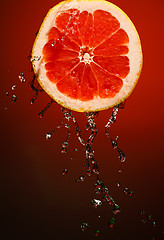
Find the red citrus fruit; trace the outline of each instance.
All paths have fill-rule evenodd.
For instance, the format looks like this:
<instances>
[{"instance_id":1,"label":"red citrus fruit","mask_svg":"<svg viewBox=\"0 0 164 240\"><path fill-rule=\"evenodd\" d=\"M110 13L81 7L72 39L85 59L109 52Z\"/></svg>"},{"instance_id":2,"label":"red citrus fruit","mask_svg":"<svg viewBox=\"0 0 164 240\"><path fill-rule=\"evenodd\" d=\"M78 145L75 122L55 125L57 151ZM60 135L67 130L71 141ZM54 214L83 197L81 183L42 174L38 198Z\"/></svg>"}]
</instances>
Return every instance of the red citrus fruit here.
<instances>
[{"instance_id":1,"label":"red citrus fruit","mask_svg":"<svg viewBox=\"0 0 164 240\"><path fill-rule=\"evenodd\" d=\"M112 107L119 104L127 98L135 87L141 71L142 65L142 52L140 40L137 32L132 22L123 11L112 3L102 0L79 0L75 1L65 1L52 8L48 13L42 24L33 46L32 55L34 62L34 71L40 84L47 93L56 101L63 106L70 109L81 112L92 111L98 111Z\"/></svg>"}]
</instances>

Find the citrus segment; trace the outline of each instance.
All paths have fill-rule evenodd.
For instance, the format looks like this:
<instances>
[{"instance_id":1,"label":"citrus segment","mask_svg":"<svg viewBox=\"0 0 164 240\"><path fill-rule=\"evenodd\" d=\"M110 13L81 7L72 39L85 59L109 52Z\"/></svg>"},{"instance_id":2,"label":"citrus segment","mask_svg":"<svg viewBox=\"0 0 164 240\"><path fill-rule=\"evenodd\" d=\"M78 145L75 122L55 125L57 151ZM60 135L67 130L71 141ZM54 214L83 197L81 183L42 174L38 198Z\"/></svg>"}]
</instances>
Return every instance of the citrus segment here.
<instances>
[{"instance_id":1,"label":"citrus segment","mask_svg":"<svg viewBox=\"0 0 164 240\"><path fill-rule=\"evenodd\" d=\"M123 11L114 5L103 0L79 0L77 1L66 1L53 8L48 14L44 21L37 37L33 48L32 57L41 56L41 60L36 63L34 69L40 83L47 93L58 102L62 105L77 111L97 111L111 107L118 104L128 97L137 82L142 66L142 51L139 37L133 24Z\"/></svg>"},{"instance_id":2,"label":"citrus segment","mask_svg":"<svg viewBox=\"0 0 164 240\"><path fill-rule=\"evenodd\" d=\"M77 23L78 28L82 44L82 45L87 47L89 46L90 38L92 32L93 24L93 18L92 14L87 12L88 11L84 11L80 13Z\"/></svg>"},{"instance_id":3,"label":"citrus segment","mask_svg":"<svg viewBox=\"0 0 164 240\"><path fill-rule=\"evenodd\" d=\"M76 43L80 46L82 45L77 26L77 20L79 17L80 11L76 9L71 9L64 11L64 12L57 16L55 23L58 29L63 33L70 38Z\"/></svg>"},{"instance_id":4,"label":"citrus segment","mask_svg":"<svg viewBox=\"0 0 164 240\"><path fill-rule=\"evenodd\" d=\"M94 20L93 25L93 29L90 43L90 47L95 47L110 36L113 33L117 30L119 29L120 25L119 21L114 17L109 12L101 10L96 10L95 12L94 10L93 16Z\"/></svg>"},{"instance_id":5,"label":"citrus segment","mask_svg":"<svg viewBox=\"0 0 164 240\"><path fill-rule=\"evenodd\" d=\"M79 63L79 59L77 58L71 60L67 61L69 60L58 61L54 61L46 63L45 68L47 71L47 73L46 74L50 81L51 81L55 83L59 82L60 80L68 74L69 74L72 69Z\"/></svg>"},{"instance_id":6,"label":"citrus segment","mask_svg":"<svg viewBox=\"0 0 164 240\"><path fill-rule=\"evenodd\" d=\"M127 34L123 29L119 29L119 30L107 39L101 44L95 48L93 52L95 56L96 55L111 56L126 55L129 51L129 49L127 45L129 41L128 35Z\"/></svg>"},{"instance_id":7,"label":"citrus segment","mask_svg":"<svg viewBox=\"0 0 164 240\"><path fill-rule=\"evenodd\" d=\"M93 59L93 61L99 65L110 73L117 76L121 78L125 78L128 74L130 70L129 62L129 58L126 56L117 56L111 57L95 56Z\"/></svg>"},{"instance_id":8,"label":"citrus segment","mask_svg":"<svg viewBox=\"0 0 164 240\"><path fill-rule=\"evenodd\" d=\"M64 49L61 43L59 42L55 42L55 43L51 40L44 46L43 50L44 60L46 62L51 62L51 61L71 59L78 57L79 53L68 49Z\"/></svg>"},{"instance_id":9,"label":"citrus segment","mask_svg":"<svg viewBox=\"0 0 164 240\"><path fill-rule=\"evenodd\" d=\"M80 63L66 76L60 81L57 84L57 86L58 90L69 97L73 98L74 99L78 99L80 95L81 87L82 77L83 79L84 65L85 65L84 63Z\"/></svg>"},{"instance_id":10,"label":"citrus segment","mask_svg":"<svg viewBox=\"0 0 164 240\"><path fill-rule=\"evenodd\" d=\"M98 83L99 87L99 96L102 98L111 98L115 96L120 90L123 84L123 83L122 79L119 78L107 72L107 71L96 64L94 63L92 63L90 64L95 77Z\"/></svg>"},{"instance_id":11,"label":"citrus segment","mask_svg":"<svg viewBox=\"0 0 164 240\"><path fill-rule=\"evenodd\" d=\"M84 101L91 100L96 96L98 95L98 88L97 84L98 85L94 75L91 69L89 64L86 64L84 68L84 72L82 81L81 86L81 94L80 99Z\"/></svg>"},{"instance_id":12,"label":"citrus segment","mask_svg":"<svg viewBox=\"0 0 164 240\"><path fill-rule=\"evenodd\" d=\"M48 38L50 41L51 39L53 43L55 46L56 41L60 42L63 48L69 49L72 50L79 52L80 49L78 45L74 42L59 31L56 27L52 27L49 32L48 34Z\"/></svg>"}]
</instances>

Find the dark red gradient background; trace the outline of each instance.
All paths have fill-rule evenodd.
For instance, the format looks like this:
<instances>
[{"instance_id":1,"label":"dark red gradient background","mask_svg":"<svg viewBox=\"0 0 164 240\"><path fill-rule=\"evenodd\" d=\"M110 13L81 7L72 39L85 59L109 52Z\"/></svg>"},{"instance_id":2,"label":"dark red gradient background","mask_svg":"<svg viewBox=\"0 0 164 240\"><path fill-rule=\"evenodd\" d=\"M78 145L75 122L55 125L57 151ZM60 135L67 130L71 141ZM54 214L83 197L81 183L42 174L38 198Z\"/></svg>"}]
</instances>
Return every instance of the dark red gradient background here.
<instances>
[{"instance_id":1,"label":"dark red gradient background","mask_svg":"<svg viewBox=\"0 0 164 240\"><path fill-rule=\"evenodd\" d=\"M134 23L139 33L143 47L144 61L142 73L136 88L128 99L124 110L120 110L116 124L112 126L111 136L119 136L119 145L125 152L128 160L124 163L119 163L118 155L105 135L104 127L111 113L111 110L100 112L97 120L98 134L93 145L96 159L99 163L100 171L100 177L109 188L111 195L120 206L121 212L116 218L116 225L114 229L109 229L107 225L109 218L113 217L112 210L108 205L104 204L98 209L94 209L89 202L96 197L94 191L95 176L89 177L82 183L76 184L74 180L86 172L83 168L85 161L84 151L76 139L74 126L71 132L70 144L66 155L60 154L61 144L66 139L66 132L63 128L57 131L51 140L45 141L45 133L55 128L62 118L59 104L54 104L42 120L36 116L50 100L46 93L41 94L34 105L30 105L30 100L33 95L29 90L28 83L32 76L29 71L27 57L31 50L35 37L43 18L49 9L59 1L42 0L14 1L9 0L1 2L1 85L0 90L1 120L0 195L0 214L1 218L0 231L1 240L10 239L31 240L35 239L78 240L84 239L89 240L95 239L94 233L98 228L100 232L98 239L125 240L151 240L154 234L158 240L164 239L163 213L164 157L163 143L164 129L163 125L164 119L163 103L164 89L164 63L163 59L164 53L164 41L163 24L164 0L132 0L118 0L112 1L127 13ZM143 224L139 212L144 209L147 214L151 214L157 225L157 231L153 231L151 223ZM85 115L75 113L83 135L86 140L88 134L84 128L86 122ZM135 197L130 198L122 193L125 186L134 191ZM85 232L81 231L80 226L81 222L88 222L90 228ZM24 72L26 80L24 84L20 83L18 76L20 72ZM11 104L11 94L16 94L18 98L16 104ZM63 177L62 172L64 168L68 168L68 174ZM13 92L11 88L15 83L18 87ZM116 187L116 181L120 182L120 188ZM122 174L117 173L119 168L123 170ZM7 90L10 96L4 95ZM78 148L78 152L74 152L74 148ZM71 160L71 156L75 157Z\"/></svg>"}]
</instances>

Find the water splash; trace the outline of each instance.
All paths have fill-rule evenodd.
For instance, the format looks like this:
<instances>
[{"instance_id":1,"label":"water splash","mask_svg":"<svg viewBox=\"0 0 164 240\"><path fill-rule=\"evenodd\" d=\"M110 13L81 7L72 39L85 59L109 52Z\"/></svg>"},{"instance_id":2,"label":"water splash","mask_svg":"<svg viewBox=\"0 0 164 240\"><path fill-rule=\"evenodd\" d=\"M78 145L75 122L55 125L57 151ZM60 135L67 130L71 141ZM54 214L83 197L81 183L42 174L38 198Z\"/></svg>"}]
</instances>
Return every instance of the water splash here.
<instances>
[{"instance_id":1,"label":"water splash","mask_svg":"<svg viewBox=\"0 0 164 240\"><path fill-rule=\"evenodd\" d=\"M91 203L94 208L98 208L97 207L102 205L102 201L97 199L93 199L91 202Z\"/></svg>"},{"instance_id":2,"label":"water splash","mask_svg":"<svg viewBox=\"0 0 164 240\"><path fill-rule=\"evenodd\" d=\"M30 88L34 93L34 95L31 100L31 104L33 104L35 102L37 98L39 93L44 91L44 90L40 88L39 84L35 75L35 73L30 83Z\"/></svg>"},{"instance_id":3,"label":"water splash","mask_svg":"<svg viewBox=\"0 0 164 240\"><path fill-rule=\"evenodd\" d=\"M112 124L116 122L117 116L119 109L123 109L125 105L126 101L124 101L124 102L114 107L113 108L112 114L107 123L105 126L105 131L106 135L110 140L112 144L112 147L118 151L119 155L119 159L121 162L125 162L126 158L125 154L124 153L118 146L118 141L117 143L118 137L117 135L115 139L113 139L110 137L110 133L109 131Z\"/></svg>"},{"instance_id":4,"label":"water splash","mask_svg":"<svg viewBox=\"0 0 164 240\"><path fill-rule=\"evenodd\" d=\"M39 118L43 118L43 116L48 109L50 109L50 108L52 104L52 103L56 102L52 99L51 100L45 107L38 115Z\"/></svg>"}]
</instances>

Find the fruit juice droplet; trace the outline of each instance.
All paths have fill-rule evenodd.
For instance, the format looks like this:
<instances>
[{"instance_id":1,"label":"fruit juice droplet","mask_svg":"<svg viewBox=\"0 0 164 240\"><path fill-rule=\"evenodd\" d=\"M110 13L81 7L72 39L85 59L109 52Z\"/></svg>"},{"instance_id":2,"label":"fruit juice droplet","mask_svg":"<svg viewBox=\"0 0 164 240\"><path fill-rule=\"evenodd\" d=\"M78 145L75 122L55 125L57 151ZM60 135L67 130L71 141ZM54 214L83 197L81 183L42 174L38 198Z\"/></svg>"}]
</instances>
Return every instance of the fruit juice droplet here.
<instances>
[{"instance_id":1,"label":"fruit juice droplet","mask_svg":"<svg viewBox=\"0 0 164 240\"><path fill-rule=\"evenodd\" d=\"M130 191L128 192L129 196L133 196L134 194L134 192L132 191Z\"/></svg>"},{"instance_id":2,"label":"fruit juice droplet","mask_svg":"<svg viewBox=\"0 0 164 240\"><path fill-rule=\"evenodd\" d=\"M142 223L146 224L145 223L148 221L146 219L142 219Z\"/></svg>"},{"instance_id":3,"label":"fruit juice droplet","mask_svg":"<svg viewBox=\"0 0 164 240\"><path fill-rule=\"evenodd\" d=\"M110 219L108 224L110 228L113 228L115 224L115 220L116 219L112 218Z\"/></svg>"},{"instance_id":4,"label":"fruit juice droplet","mask_svg":"<svg viewBox=\"0 0 164 240\"><path fill-rule=\"evenodd\" d=\"M81 182L84 181L85 177L83 175L79 177L79 179Z\"/></svg>"},{"instance_id":5,"label":"fruit juice droplet","mask_svg":"<svg viewBox=\"0 0 164 240\"><path fill-rule=\"evenodd\" d=\"M64 128L68 128L72 127L68 124L63 125L66 127Z\"/></svg>"},{"instance_id":6,"label":"fruit juice droplet","mask_svg":"<svg viewBox=\"0 0 164 240\"><path fill-rule=\"evenodd\" d=\"M73 150L77 152L79 150L76 148Z\"/></svg>"},{"instance_id":7,"label":"fruit juice droplet","mask_svg":"<svg viewBox=\"0 0 164 240\"><path fill-rule=\"evenodd\" d=\"M95 232L95 236L99 236L100 232L101 231L97 230Z\"/></svg>"},{"instance_id":8,"label":"fruit juice droplet","mask_svg":"<svg viewBox=\"0 0 164 240\"><path fill-rule=\"evenodd\" d=\"M68 151L67 150L66 148L62 148L61 151L62 154L64 154Z\"/></svg>"},{"instance_id":9,"label":"fruit juice droplet","mask_svg":"<svg viewBox=\"0 0 164 240\"><path fill-rule=\"evenodd\" d=\"M89 226L87 222L86 224L85 222L81 224L81 230L83 231L87 230Z\"/></svg>"},{"instance_id":10,"label":"fruit juice droplet","mask_svg":"<svg viewBox=\"0 0 164 240\"><path fill-rule=\"evenodd\" d=\"M145 215L145 211L141 211L140 213L141 215Z\"/></svg>"},{"instance_id":11,"label":"fruit juice droplet","mask_svg":"<svg viewBox=\"0 0 164 240\"><path fill-rule=\"evenodd\" d=\"M118 182L116 182L116 186L119 187L120 185L120 183Z\"/></svg>"},{"instance_id":12,"label":"fruit juice droplet","mask_svg":"<svg viewBox=\"0 0 164 240\"><path fill-rule=\"evenodd\" d=\"M12 88L12 90L15 90L17 86L15 85L13 85Z\"/></svg>"},{"instance_id":13,"label":"fruit juice droplet","mask_svg":"<svg viewBox=\"0 0 164 240\"><path fill-rule=\"evenodd\" d=\"M23 84L25 81L24 73L20 73L18 77L19 77L19 79Z\"/></svg>"},{"instance_id":14,"label":"fruit juice droplet","mask_svg":"<svg viewBox=\"0 0 164 240\"><path fill-rule=\"evenodd\" d=\"M112 138L111 140L112 146L115 150L117 147L117 141L113 140Z\"/></svg>"},{"instance_id":15,"label":"fruit juice droplet","mask_svg":"<svg viewBox=\"0 0 164 240\"><path fill-rule=\"evenodd\" d=\"M9 96L9 92L5 91L7 92L5 92L6 96Z\"/></svg>"},{"instance_id":16,"label":"fruit juice droplet","mask_svg":"<svg viewBox=\"0 0 164 240\"><path fill-rule=\"evenodd\" d=\"M156 227L156 222L154 220L152 223L153 227Z\"/></svg>"},{"instance_id":17,"label":"fruit juice droplet","mask_svg":"<svg viewBox=\"0 0 164 240\"><path fill-rule=\"evenodd\" d=\"M124 153L121 151L119 153L119 158L121 162L125 162L126 158Z\"/></svg>"},{"instance_id":18,"label":"fruit juice droplet","mask_svg":"<svg viewBox=\"0 0 164 240\"><path fill-rule=\"evenodd\" d=\"M102 205L102 201L97 199L93 199L91 202L91 203L94 208L98 208L97 207Z\"/></svg>"},{"instance_id":19,"label":"fruit juice droplet","mask_svg":"<svg viewBox=\"0 0 164 240\"><path fill-rule=\"evenodd\" d=\"M48 141L50 139L52 135L50 133L46 133L46 136L45 136Z\"/></svg>"},{"instance_id":20,"label":"fruit juice droplet","mask_svg":"<svg viewBox=\"0 0 164 240\"><path fill-rule=\"evenodd\" d=\"M122 170L120 169L117 171L120 173L122 173Z\"/></svg>"},{"instance_id":21,"label":"fruit juice droplet","mask_svg":"<svg viewBox=\"0 0 164 240\"><path fill-rule=\"evenodd\" d=\"M64 175L66 175L68 173L68 169L64 169L62 173Z\"/></svg>"},{"instance_id":22,"label":"fruit juice droplet","mask_svg":"<svg viewBox=\"0 0 164 240\"><path fill-rule=\"evenodd\" d=\"M7 107L3 108L6 110L7 110Z\"/></svg>"},{"instance_id":23,"label":"fruit juice droplet","mask_svg":"<svg viewBox=\"0 0 164 240\"><path fill-rule=\"evenodd\" d=\"M11 102L14 103L17 101L17 97L18 96L14 95L13 94Z\"/></svg>"},{"instance_id":24,"label":"fruit juice droplet","mask_svg":"<svg viewBox=\"0 0 164 240\"><path fill-rule=\"evenodd\" d=\"M42 56L35 56L29 60L32 62L37 61L40 61L41 57Z\"/></svg>"},{"instance_id":25,"label":"fruit juice droplet","mask_svg":"<svg viewBox=\"0 0 164 240\"><path fill-rule=\"evenodd\" d=\"M124 188L123 192L125 192L123 193L127 195L129 190L128 188Z\"/></svg>"},{"instance_id":26,"label":"fruit juice droplet","mask_svg":"<svg viewBox=\"0 0 164 240\"><path fill-rule=\"evenodd\" d=\"M113 212L115 215L119 213L120 213L120 209L118 205L116 203L113 208Z\"/></svg>"},{"instance_id":27,"label":"fruit juice droplet","mask_svg":"<svg viewBox=\"0 0 164 240\"><path fill-rule=\"evenodd\" d=\"M151 216L150 214L148 217L148 218L150 221L152 217Z\"/></svg>"}]
</instances>

